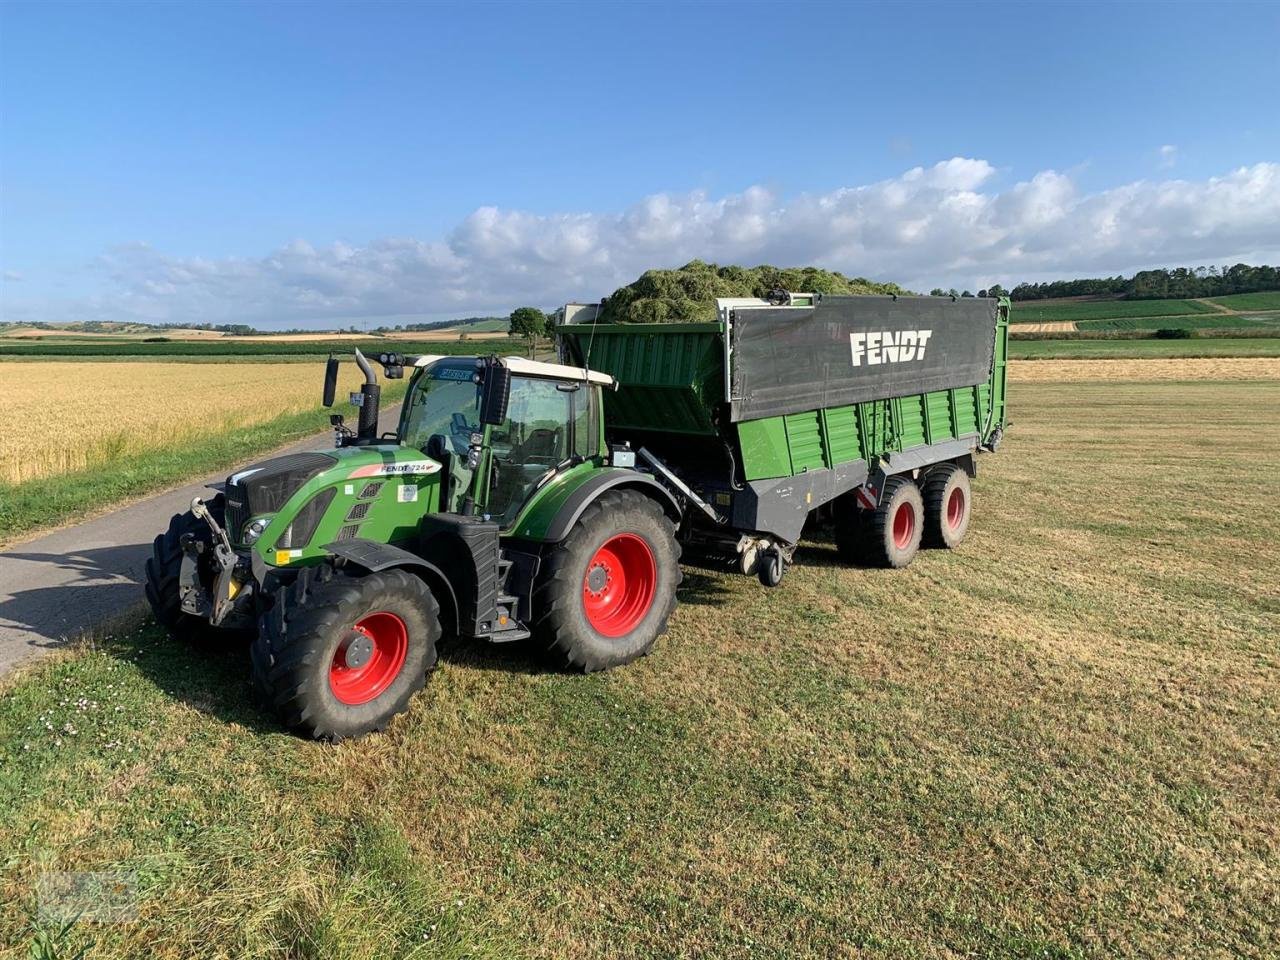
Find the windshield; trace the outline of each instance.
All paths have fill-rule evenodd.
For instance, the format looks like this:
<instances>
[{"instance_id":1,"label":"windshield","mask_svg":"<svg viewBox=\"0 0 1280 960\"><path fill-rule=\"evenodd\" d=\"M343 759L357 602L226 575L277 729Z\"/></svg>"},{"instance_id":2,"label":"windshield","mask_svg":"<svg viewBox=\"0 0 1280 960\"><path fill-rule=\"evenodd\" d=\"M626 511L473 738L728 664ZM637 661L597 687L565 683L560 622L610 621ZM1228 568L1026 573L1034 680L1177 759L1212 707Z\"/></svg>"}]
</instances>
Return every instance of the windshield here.
<instances>
[{"instance_id":1,"label":"windshield","mask_svg":"<svg viewBox=\"0 0 1280 960\"><path fill-rule=\"evenodd\" d=\"M406 402L401 431L401 442L408 446L425 449L431 437L437 435L444 438L446 450L465 455L472 433L480 433L479 414L480 387L473 381L475 361L460 363L436 363L421 375Z\"/></svg>"}]
</instances>

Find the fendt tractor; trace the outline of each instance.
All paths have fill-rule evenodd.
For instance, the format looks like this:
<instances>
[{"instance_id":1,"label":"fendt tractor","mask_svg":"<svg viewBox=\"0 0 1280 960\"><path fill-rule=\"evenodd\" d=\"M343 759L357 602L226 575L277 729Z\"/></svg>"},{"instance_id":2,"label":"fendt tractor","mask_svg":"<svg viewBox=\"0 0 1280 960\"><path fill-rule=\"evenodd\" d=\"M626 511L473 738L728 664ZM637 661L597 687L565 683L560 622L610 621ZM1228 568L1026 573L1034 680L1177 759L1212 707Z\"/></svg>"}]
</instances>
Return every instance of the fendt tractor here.
<instances>
[{"instance_id":1,"label":"fendt tractor","mask_svg":"<svg viewBox=\"0 0 1280 960\"><path fill-rule=\"evenodd\" d=\"M779 586L809 520L831 522L840 556L862 566L905 567L922 547L957 547L969 529L977 453L996 449L1004 428L1008 300L777 293L766 299L722 299L712 323L597 324L598 306L570 304L556 333L561 364L518 358L378 355L386 378L411 377L395 433L378 433L380 387L371 362L355 351L366 382L352 400L359 410L355 431L334 414L336 448L272 458L229 475L220 492L172 519L147 565L146 594L159 621L173 633L250 632L253 685L286 724L310 737L334 740L383 729L428 679L442 633L500 643L534 638L564 666L590 672L623 665L649 652L675 608L682 546ZM333 406L338 361L329 359L323 401Z\"/></svg>"}]
</instances>

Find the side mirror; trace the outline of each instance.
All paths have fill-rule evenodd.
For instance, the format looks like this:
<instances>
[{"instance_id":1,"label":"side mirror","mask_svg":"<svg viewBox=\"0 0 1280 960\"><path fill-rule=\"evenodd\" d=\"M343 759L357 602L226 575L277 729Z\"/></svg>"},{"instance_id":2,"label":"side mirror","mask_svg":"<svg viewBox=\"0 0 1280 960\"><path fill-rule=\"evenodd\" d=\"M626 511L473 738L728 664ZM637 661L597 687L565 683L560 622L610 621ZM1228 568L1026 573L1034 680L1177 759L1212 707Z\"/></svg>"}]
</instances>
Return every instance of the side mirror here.
<instances>
[{"instance_id":1,"label":"side mirror","mask_svg":"<svg viewBox=\"0 0 1280 960\"><path fill-rule=\"evenodd\" d=\"M494 357L485 360L482 374L480 412L480 423L490 425L500 425L506 420L511 386L509 370Z\"/></svg>"},{"instance_id":2,"label":"side mirror","mask_svg":"<svg viewBox=\"0 0 1280 960\"><path fill-rule=\"evenodd\" d=\"M323 404L326 408L332 406L334 401L337 381L339 362L337 358L331 357L327 361L323 392Z\"/></svg>"}]
</instances>

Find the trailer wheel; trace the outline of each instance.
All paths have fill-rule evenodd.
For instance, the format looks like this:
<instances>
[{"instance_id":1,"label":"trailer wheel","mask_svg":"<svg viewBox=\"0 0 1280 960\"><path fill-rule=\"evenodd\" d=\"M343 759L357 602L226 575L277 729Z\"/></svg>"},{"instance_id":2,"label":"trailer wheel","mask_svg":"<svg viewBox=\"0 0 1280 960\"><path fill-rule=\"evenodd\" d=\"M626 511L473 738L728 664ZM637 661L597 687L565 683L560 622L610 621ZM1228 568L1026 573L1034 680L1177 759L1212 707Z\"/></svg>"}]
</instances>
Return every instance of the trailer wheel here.
<instances>
[{"instance_id":1,"label":"trailer wheel","mask_svg":"<svg viewBox=\"0 0 1280 960\"><path fill-rule=\"evenodd\" d=\"M924 507L921 491L909 476L899 475L887 478L881 494L879 506L874 510L857 510L856 522L859 529L848 544L858 563L867 566L893 568L905 567L912 561L919 549L924 527Z\"/></svg>"},{"instance_id":2,"label":"trailer wheel","mask_svg":"<svg viewBox=\"0 0 1280 960\"><path fill-rule=\"evenodd\" d=\"M536 630L549 653L565 666L591 672L620 666L648 653L665 628L676 603L676 588L681 579L679 552L673 525L657 502L636 491L624 490L605 493L585 510L567 537L550 550L535 594Z\"/></svg>"},{"instance_id":3,"label":"trailer wheel","mask_svg":"<svg viewBox=\"0 0 1280 960\"><path fill-rule=\"evenodd\" d=\"M923 542L926 547L952 549L958 546L965 537L970 525L972 497L970 481L967 472L954 464L942 464L930 470L925 479L923 495L925 510L925 530Z\"/></svg>"},{"instance_id":4,"label":"trailer wheel","mask_svg":"<svg viewBox=\"0 0 1280 960\"><path fill-rule=\"evenodd\" d=\"M438 606L428 587L412 573L397 569L359 576L344 575L327 565L300 570L298 578L277 596L274 605L261 616L259 635L252 648L254 684L287 726L315 739L335 741L385 729L391 718L405 710L412 695L424 686L437 661L436 644L441 634Z\"/></svg>"},{"instance_id":5,"label":"trailer wheel","mask_svg":"<svg viewBox=\"0 0 1280 960\"><path fill-rule=\"evenodd\" d=\"M179 594L179 579L183 555L181 540L184 535L190 534L208 546L212 544L212 533L206 523L188 511L172 516L167 531L156 537L153 543L153 555L146 561L144 592L157 621L174 637L202 640L214 635L229 633L211 626L205 619L182 612ZM225 525L225 497L219 494L206 503L210 513L219 525Z\"/></svg>"},{"instance_id":6,"label":"trailer wheel","mask_svg":"<svg viewBox=\"0 0 1280 960\"><path fill-rule=\"evenodd\" d=\"M769 550L758 561L757 573L760 584L772 588L781 584L785 571L785 561L781 553L776 550Z\"/></svg>"}]
</instances>

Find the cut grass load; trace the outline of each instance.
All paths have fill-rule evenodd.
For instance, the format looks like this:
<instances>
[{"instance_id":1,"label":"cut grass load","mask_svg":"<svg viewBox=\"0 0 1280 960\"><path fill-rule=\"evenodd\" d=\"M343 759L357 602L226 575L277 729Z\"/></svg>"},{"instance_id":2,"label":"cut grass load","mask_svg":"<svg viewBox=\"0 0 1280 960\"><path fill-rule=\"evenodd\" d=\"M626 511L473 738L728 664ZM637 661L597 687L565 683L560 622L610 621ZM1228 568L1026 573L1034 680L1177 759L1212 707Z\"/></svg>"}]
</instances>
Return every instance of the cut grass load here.
<instances>
[{"instance_id":1,"label":"cut grass load","mask_svg":"<svg viewBox=\"0 0 1280 960\"><path fill-rule=\"evenodd\" d=\"M383 736L330 748L286 735L251 704L243 651L190 648L146 627L27 671L0 698L0 837L7 868L0 883L0 941L24 945L34 883L44 870L124 870L136 880L136 922L78 926L71 944L95 940L94 958L219 956L294 957L1076 957L1275 956L1280 854L1275 815L1280 765L1280 600L1280 513L1262 506L1280 500L1280 383L1026 384L1011 393L1013 426L999 457L983 458L974 489L981 521L960 551L927 553L902 572L842 567L830 543L809 541L779 594L740 576L688 565L671 631L651 656L618 673L577 676L551 672L517 648L452 644L426 694Z\"/></svg>"}]
</instances>

